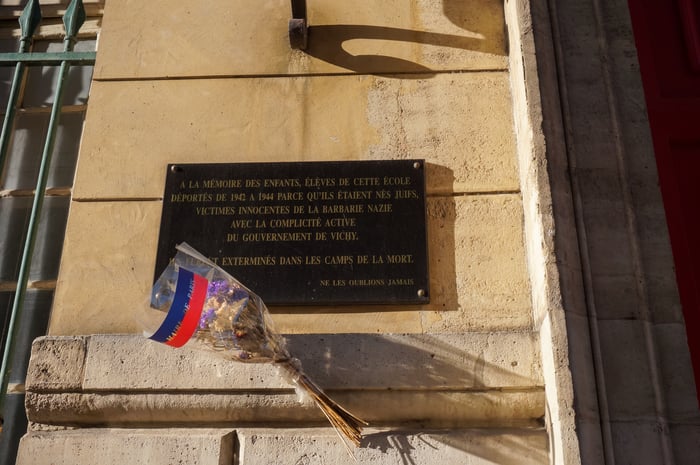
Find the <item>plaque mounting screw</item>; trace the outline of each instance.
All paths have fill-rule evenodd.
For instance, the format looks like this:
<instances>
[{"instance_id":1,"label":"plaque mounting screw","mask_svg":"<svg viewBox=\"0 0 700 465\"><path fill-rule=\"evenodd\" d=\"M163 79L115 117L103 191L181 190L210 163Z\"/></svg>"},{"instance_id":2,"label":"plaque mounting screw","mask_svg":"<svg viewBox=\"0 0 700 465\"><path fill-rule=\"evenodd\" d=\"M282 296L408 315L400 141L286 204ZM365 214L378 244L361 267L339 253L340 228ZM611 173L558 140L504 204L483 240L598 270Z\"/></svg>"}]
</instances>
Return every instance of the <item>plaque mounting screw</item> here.
<instances>
[{"instance_id":1,"label":"plaque mounting screw","mask_svg":"<svg viewBox=\"0 0 700 465\"><path fill-rule=\"evenodd\" d=\"M183 168L177 165L173 165L170 167L170 171L174 173L178 173L183 171Z\"/></svg>"},{"instance_id":2,"label":"plaque mounting screw","mask_svg":"<svg viewBox=\"0 0 700 465\"><path fill-rule=\"evenodd\" d=\"M418 297L425 297L426 293L426 291L425 290L421 288L417 292Z\"/></svg>"},{"instance_id":3,"label":"plaque mounting screw","mask_svg":"<svg viewBox=\"0 0 700 465\"><path fill-rule=\"evenodd\" d=\"M414 162L413 166L415 170L416 169L420 169L421 167L421 163L419 162Z\"/></svg>"}]
</instances>

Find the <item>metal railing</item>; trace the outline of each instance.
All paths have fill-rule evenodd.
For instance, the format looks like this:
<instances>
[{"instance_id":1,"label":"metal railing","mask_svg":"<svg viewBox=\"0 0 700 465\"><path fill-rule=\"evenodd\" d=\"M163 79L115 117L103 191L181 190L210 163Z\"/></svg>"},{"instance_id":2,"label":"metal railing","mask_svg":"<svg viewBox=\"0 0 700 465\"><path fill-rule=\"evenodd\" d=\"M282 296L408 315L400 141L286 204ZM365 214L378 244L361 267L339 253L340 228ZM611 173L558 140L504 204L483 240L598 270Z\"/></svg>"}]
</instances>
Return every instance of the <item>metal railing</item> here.
<instances>
[{"instance_id":1,"label":"metal railing","mask_svg":"<svg viewBox=\"0 0 700 465\"><path fill-rule=\"evenodd\" d=\"M19 322L21 321L29 274L39 221L45 195L50 165L60 117L66 78L72 65L91 65L95 63L96 52L73 52L78 32L85 21L86 15L82 0L72 0L66 10L63 20L65 31L62 52L33 53L29 51L33 37L41 20L41 8L38 0L29 0L26 5L19 19L21 35L18 53L0 53L0 66L15 66L6 112L0 135L0 174L4 166L11 138L20 89L27 66L44 65L54 65L60 67L55 87L54 96L35 189L32 206L23 247L13 303L10 316L0 372L0 414L4 409Z\"/></svg>"}]
</instances>

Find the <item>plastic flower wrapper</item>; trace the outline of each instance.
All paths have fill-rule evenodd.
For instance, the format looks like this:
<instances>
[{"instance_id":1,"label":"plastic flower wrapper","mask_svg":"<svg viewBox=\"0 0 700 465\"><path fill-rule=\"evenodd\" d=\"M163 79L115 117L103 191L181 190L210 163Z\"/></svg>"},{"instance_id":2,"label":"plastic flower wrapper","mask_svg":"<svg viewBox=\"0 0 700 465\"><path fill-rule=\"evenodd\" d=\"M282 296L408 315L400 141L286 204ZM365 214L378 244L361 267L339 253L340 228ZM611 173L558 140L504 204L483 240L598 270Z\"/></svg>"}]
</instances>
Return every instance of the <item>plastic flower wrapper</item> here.
<instances>
[{"instance_id":1,"label":"plastic flower wrapper","mask_svg":"<svg viewBox=\"0 0 700 465\"><path fill-rule=\"evenodd\" d=\"M284 338L274 331L269 312L262 299L230 275L184 242L177 246L177 254L153 286L150 303L141 320L146 330L146 336L155 341L179 348L186 344L216 352L228 359L250 363L273 363L282 369L301 392L309 395L335 428L354 444L359 445L361 438L361 427L366 424L332 400L302 371L300 361L292 357L286 347Z\"/></svg>"}]
</instances>

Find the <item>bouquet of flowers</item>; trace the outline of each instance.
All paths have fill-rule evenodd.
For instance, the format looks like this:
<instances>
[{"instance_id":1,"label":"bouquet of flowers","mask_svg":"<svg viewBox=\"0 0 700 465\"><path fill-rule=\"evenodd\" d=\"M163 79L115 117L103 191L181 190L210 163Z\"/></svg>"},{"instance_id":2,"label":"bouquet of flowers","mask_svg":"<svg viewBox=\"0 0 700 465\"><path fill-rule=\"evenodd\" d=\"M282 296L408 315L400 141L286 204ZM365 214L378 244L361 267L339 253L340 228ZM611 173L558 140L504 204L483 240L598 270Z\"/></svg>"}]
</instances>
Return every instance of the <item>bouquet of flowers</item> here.
<instances>
[{"instance_id":1,"label":"bouquet of flowers","mask_svg":"<svg viewBox=\"0 0 700 465\"><path fill-rule=\"evenodd\" d=\"M274 363L286 372L296 386L311 397L336 430L357 446L361 443L361 427L368 424L352 414L328 397L302 370L299 360L291 356L286 347L284 338L274 331L269 311L260 297L255 294L230 275L184 242L177 247L177 254L156 282L152 290L150 305L142 319L150 339L175 347L180 347L191 341L193 345L217 352L229 359L249 363Z\"/></svg>"}]
</instances>

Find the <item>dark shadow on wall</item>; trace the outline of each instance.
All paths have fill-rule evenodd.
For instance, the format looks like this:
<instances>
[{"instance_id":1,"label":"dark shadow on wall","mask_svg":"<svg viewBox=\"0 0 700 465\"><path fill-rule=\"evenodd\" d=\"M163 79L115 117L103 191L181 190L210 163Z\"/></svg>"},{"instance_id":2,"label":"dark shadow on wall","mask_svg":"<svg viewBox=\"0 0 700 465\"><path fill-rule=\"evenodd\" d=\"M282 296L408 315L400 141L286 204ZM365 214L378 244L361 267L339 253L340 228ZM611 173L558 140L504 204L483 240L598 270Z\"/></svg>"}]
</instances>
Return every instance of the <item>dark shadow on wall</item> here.
<instances>
[{"instance_id":1,"label":"dark shadow on wall","mask_svg":"<svg viewBox=\"0 0 700 465\"><path fill-rule=\"evenodd\" d=\"M406 42L469 50L485 53L504 55L503 48L496 49L490 41L482 39L456 35L427 32L388 27L361 25L321 25L309 27L309 45L305 52L313 57L358 73L387 75L394 74L422 74L421 79L435 71L419 63L401 58L383 55L353 55L345 50L344 43L356 39Z\"/></svg>"},{"instance_id":2,"label":"dark shadow on wall","mask_svg":"<svg viewBox=\"0 0 700 465\"><path fill-rule=\"evenodd\" d=\"M463 344L464 335L437 335L311 334L287 336L290 352L299 358L306 373L343 405L367 420L375 427L402 424L411 430L391 430L366 435L360 447L400 457L402 465L420 464L430 449L443 450L447 447L503 465L539 464L547 463L548 447L547 436L538 419L510 418L510 411L498 406L517 399L505 399L511 393L538 390L541 381L511 368L525 361L516 353L496 364L484 357L483 348L494 342L492 333L472 333L471 344ZM382 403L382 410L366 404L368 398ZM392 418L377 418L377 411L391 411ZM485 417L484 408L489 410L491 417ZM474 416L474 408L481 413Z\"/></svg>"},{"instance_id":3,"label":"dark shadow on wall","mask_svg":"<svg viewBox=\"0 0 700 465\"><path fill-rule=\"evenodd\" d=\"M512 362L516 366L524 361L516 358L499 365L490 362L484 357L483 348L494 343L494 335L489 333L472 333L472 343L465 347L461 340L469 336L416 334L402 335L349 334L308 334L286 335L290 353L301 360L305 372L320 385L334 389L374 389L469 390L500 390L506 385L513 389L525 388L530 389L540 384L540 380L526 376L516 370L508 369ZM499 385L494 385L494 380L498 380Z\"/></svg>"},{"instance_id":4,"label":"dark shadow on wall","mask_svg":"<svg viewBox=\"0 0 700 465\"><path fill-rule=\"evenodd\" d=\"M496 31L501 32L505 31L505 23L503 5L503 0L442 0L444 15L454 24L464 30L479 33L488 37L490 34L486 31ZM499 53L495 51L488 51L488 53ZM491 40L492 47L496 42ZM504 33L503 39L504 41L506 36Z\"/></svg>"},{"instance_id":5,"label":"dark shadow on wall","mask_svg":"<svg viewBox=\"0 0 700 465\"><path fill-rule=\"evenodd\" d=\"M435 71L423 64L397 57L373 54L354 55L346 51L344 47L345 42L357 39L403 42L474 51L480 53L507 56L507 45L502 0L442 0L442 10L446 18L460 28L470 33L470 37L459 35L370 25L350 24L324 25L312 25L309 29L309 45L306 53L317 58L358 73L387 75L394 74L423 74L422 79Z\"/></svg>"},{"instance_id":6,"label":"dark shadow on wall","mask_svg":"<svg viewBox=\"0 0 700 465\"><path fill-rule=\"evenodd\" d=\"M424 459L415 460L416 448L439 450L446 446L453 449L459 450L468 455L482 458L492 463L502 465L537 465L549 463L546 433L540 430L512 429L497 428L495 429L470 429L458 431L429 431L418 433L414 431L396 431L384 432L366 435L360 447L376 449L384 453L394 450L401 460L401 465L415 465L422 463Z\"/></svg>"}]
</instances>

